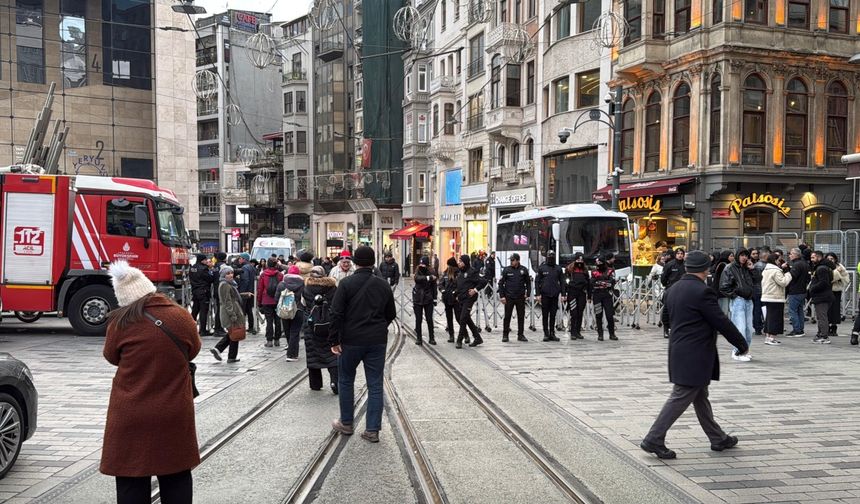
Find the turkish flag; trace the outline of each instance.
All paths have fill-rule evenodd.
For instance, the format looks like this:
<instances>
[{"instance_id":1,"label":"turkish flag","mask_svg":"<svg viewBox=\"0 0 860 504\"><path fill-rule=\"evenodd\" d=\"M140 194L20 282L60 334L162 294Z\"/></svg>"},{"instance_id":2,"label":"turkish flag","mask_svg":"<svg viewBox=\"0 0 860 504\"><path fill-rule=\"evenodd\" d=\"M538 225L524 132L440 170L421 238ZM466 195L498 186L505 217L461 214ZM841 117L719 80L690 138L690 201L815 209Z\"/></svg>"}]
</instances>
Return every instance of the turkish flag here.
<instances>
[{"instance_id":1,"label":"turkish flag","mask_svg":"<svg viewBox=\"0 0 860 504\"><path fill-rule=\"evenodd\" d=\"M362 168L367 169L371 167L372 141L372 139L363 139L361 152L362 158Z\"/></svg>"}]
</instances>

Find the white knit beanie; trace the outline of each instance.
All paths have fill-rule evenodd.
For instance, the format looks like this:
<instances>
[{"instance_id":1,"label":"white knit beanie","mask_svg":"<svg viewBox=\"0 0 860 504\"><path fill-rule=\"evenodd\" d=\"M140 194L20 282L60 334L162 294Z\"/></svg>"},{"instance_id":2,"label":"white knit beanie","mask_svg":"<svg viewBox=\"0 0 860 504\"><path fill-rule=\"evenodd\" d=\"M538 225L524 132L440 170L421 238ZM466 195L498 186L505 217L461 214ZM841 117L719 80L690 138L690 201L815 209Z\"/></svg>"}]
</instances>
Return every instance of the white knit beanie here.
<instances>
[{"instance_id":1,"label":"white knit beanie","mask_svg":"<svg viewBox=\"0 0 860 504\"><path fill-rule=\"evenodd\" d=\"M126 306L149 294L156 292L155 285L146 277L142 271L134 267L130 266L128 262L123 260L118 260L110 265L109 272L111 277L115 295L120 306Z\"/></svg>"}]
</instances>

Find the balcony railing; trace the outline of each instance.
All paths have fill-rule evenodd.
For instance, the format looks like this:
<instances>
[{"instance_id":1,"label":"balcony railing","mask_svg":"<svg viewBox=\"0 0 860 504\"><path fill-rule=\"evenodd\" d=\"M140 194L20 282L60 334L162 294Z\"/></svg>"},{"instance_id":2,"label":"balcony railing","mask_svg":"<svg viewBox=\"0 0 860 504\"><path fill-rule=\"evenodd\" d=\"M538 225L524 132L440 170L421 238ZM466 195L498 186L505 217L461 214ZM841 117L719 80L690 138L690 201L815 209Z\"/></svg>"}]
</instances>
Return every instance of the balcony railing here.
<instances>
[{"instance_id":1,"label":"balcony railing","mask_svg":"<svg viewBox=\"0 0 860 504\"><path fill-rule=\"evenodd\" d=\"M482 129L484 126L484 114L481 112L476 113L478 114L468 116L467 121L467 130L472 131Z\"/></svg>"},{"instance_id":2,"label":"balcony railing","mask_svg":"<svg viewBox=\"0 0 860 504\"><path fill-rule=\"evenodd\" d=\"M518 162L517 167L517 172L522 173L534 173L534 160L523 160Z\"/></svg>"},{"instance_id":3,"label":"balcony railing","mask_svg":"<svg viewBox=\"0 0 860 504\"><path fill-rule=\"evenodd\" d=\"M470 79L479 75L483 74L485 70L484 65L484 59L482 55L481 57L473 60L469 62L468 69L468 76Z\"/></svg>"},{"instance_id":4,"label":"balcony railing","mask_svg":"<svg viewBox=\"0 0 860 504\"><path fill-rule=\"evenodd\" d=\"M253 206L268 207L275 207L283 204L283 195L273 192L265 192L259 193L251 191L248 196L249 204Z\"/></svg>"},{"instance_id":5,"label":"balcony railing","mask_svg":"<svg viewBox=\"0 0 860 504\"><path fill-rule=\"evenodd\" d=\"M307 81L307 72L303 70L292 70L294 71L285 72L283 75L283 82L285 84L294 82Z\"/></svg>"},{"instance_id":6,"label":"balcony railing","mask_svg":"<svg viewBox=\"0 0 860 504\"><path fill-rule=\"evenodd\" d=\"M519 181L517 167L513 166L504 166L501 170L501 177L504 182L510 184L516 183Z\"/></svg>"},{"instance_id":7,"label":"balcony railing","mask_svg":"<svg viewBox=\"0 0 860 504\"><path fill-rule=\"evenodd\" d=\"M285 191L285 201L305 201L309 200L308 184L306 179L298 180L294 178L291 178L287 180Z\"/></svg>"},{"instance_id":8,"label":"balcony railing","mask_svg":"<svg viewBox=\"0 0 860 504\"><path fill-rule=\"evenodd\" d=\"M214 191L219 190L221 184L217 181L199 181L199 189L202 191Z\"/></svg>"},{"instance_id":9,"label":"balcony railing","mask_svg":"<svg viewBox=\"0 0 860 504\"><path fill-rule=\"evenodd\" d=\"M508 45L520 45L523 43L522 34L526 33L522 25L514 23L502 23L488 33L486 44L486 51L489 53L494 53L498 51L501 46Z\"/></svg>"},{"instance_id":10,"label":"balcony railing","mask_svg":"<svg viewBox=\"0 0 860 504\"><path fill-rule=\"evenodd\" d=\"M501 166L491 166L489 169L489 178L492 179L498 179L502 177L502 171L503 167Z\"/></svg>"},{"instance_id":11,"label":"balcony railing","mask_svg":"<svg viewBox=\"0 0 860 504\"><path fill-rule=\"evenodd\" d=\"M430 91L431 95L441 92L456 93L460 84L459 76L441 76L433 79L430 84Z\"/></svg>"},{"instance_id":12,"label":"balcony railing","mask_svg":"<svg viewBox=\"0 0 860 504\"><path fill-rule=\"evenodd\" d=\"M198 102L197 107L197 115L200 116L214 115L218 113L218 108L217 103L213 104L209 103L202 103Z\"/></svg>"},{"instance_id":13,"label":"balcony railing","mask_svg":"<svg viewBox=\"0 0 860 504\"><path fill-rule=\"evenodd\" d=\"M200 209L200 213L203 214L219 214L220 212L220 207L216 206L201 206Z\"/></svg>"}]
</instances>

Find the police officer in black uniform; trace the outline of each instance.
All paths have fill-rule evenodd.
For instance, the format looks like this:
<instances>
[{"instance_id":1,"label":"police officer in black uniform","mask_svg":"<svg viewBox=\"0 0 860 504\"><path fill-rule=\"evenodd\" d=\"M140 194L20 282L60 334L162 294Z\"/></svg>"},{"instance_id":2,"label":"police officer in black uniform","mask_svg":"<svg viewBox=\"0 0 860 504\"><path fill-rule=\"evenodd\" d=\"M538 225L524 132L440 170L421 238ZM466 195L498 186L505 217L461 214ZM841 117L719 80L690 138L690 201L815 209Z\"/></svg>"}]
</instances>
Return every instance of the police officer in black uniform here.
<instances>
[{"instance_id":1,"label":"police officer in black uniform","mask_svg":"<svg viewBox=\"0 0 860 504\"><path fill-rule=\"evenodd\" d=\"M473 348L483 343L479 329L472 319L471 311L478 297L478 292L487 286L487 280L480 274L479 270L469 266L471 262L468 255L462 255L458 263L459 271L456 281L457 310L460 328L455 348L462 349L462 342L468 335L468 330L472 331L472 342L468 345Z\"/></svg>"},{"instance_id":2,"label":"police officer in black uniform","mask_svg":"<svg viewBox=\"0 0 860 504\"><path fill-rule=\"evenodd\" d=\"M422 316L427 322L429 337L428 341L430 345L436 345L434 333L433 309L436 303L437 293L437 275L436 271L430 268L430 261L428 256L422 256L414 275L415 283L412 293L415 318L416 344L423 345L422 332Z\"/></svg>"},{"instance_id":3,"label":"police officer in black uniform","mask_svg":"<svg viewBox=\"0 0 860 504\"><path fill-rule=\"evenodd\" d=\"M498 291L501 302L505 305L502 342L509 342L510 324L514 308L517 310L518 324L518 341L528 341L524 335L525 313L525 301L531 290L531 278L527 268L521 265L519 254L513 253L510 258L511 265L503 269L498 286Z\"/></svg>"},{"instance_id":4,"label":"police officer in black uniform","mask_svg":"<svg viewBox=\"0 0 860 504\"><path fill-rule=\"evenodd\" d=\"M566 283L564 296L567 298L570 315L570 339L583 339L581 332L582 328L583 318L586 307L587 300L591 298L592 293L591 288L589 271L585 264L583 252L576 252L574 259L566 268Z\"/></svg>"},{"instance_id":5,"label":"police officer in black uniform","mask_svg":"<svg viewBox=\"0 0 860 504\"><path fill-rule=\"evenodd\" d=\"M211 297L211 288L216 279L210 267L210 260L203 254L196 254L197 259L195 264L191 266L189 275L192 294L192 317L199 322L199 334L202 336L208 336L213 334L207 330L207 326Z\"/></svg>"},{"instance_id":6,"label":"police officer in black uniform","mask_svg":"<svg viewBox=\"0 0 860 504\"><path fill-rule=\"evenodd\" d=\"M541 304L542 314L542 321L544 336L543 341L560 341L555 334L556 313L559 307L559 297L562 292L564 281L564 271L556 262L554 251L547 252L547 259L538 269L536 280L536 293Z\"/></svg>"}]
</instances>

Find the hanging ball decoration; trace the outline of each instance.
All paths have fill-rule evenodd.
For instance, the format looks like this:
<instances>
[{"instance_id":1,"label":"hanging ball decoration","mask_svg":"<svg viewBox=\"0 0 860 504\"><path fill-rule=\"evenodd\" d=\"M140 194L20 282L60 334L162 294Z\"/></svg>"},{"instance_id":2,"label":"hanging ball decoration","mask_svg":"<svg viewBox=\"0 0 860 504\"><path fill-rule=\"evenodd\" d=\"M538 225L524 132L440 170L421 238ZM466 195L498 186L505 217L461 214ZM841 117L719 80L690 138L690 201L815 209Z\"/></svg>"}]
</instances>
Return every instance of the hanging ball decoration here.
<instances>
[{"instance_id":1,"label":"hanging ball decoration","mask_svg":"<svg viewBox=\"0 0 860 504\"><path fill-rule=\"evenodd\" d=\"M218 80L216 74L209 70L200 70L196 72L192 82L192 87L197 98L206 99L213 97L218 91Z\"/></svg>"},{"instance_id":2,"label":"hanging ball decoration","mask_svg":"<svg viewBox=\"0 0 860 504\"><path fill-rule=\"evenodd\" d=\"M397 10L393 18L393 30L395 35L399 40L409 43L414 47L420 47L425 40L429 24L426 18L413 6L407 5Z\"/></svg>"},{"instance_id":3,"label":"hanging ball decoration","mask_svg":"<svg viewBox=\"0 0 860 504\"><path fill-rule=\"evenodd\" d=\"M337 23L338 19L337 7L332 0L315 0L311 3L308 16L311 24L315 29L323 31L330 30Z\"/></svg>"},{"instance_id":4,"label":"hanging ball decoration","mask_svg":"<svg viewBox=\"0 0 860 504\"><path fill-rule=\"evenodd\" d=\"M274 63L278 56L276 45L273 39L267 34L260 32L253 35L248 39L246 51L249 59L255 67L262 69Z\"/></svg>"},{"instance_id":5,"label":"hanging ball decoration","mask_svg":"<svg viewBox=\"0 0 860 504\"><path fill-rule=\"evenodd\" d=\"M619 46L627 36L629 29L629 25L624 17L619 13L611 11L607 11L600 15L593 24L594 42L599 47L611 49Z\"/></svg>"},{"instance_id":6,"label":"hanging ball decoration","mask_svg":"<svg viewBox=\"0 0 860 504\"><path fill-rule=\"evenodd\" d=\"M504 36L508 42L502 46L502 53L506 60L513 64L521 64L533 56L535 49L534 44L525 28L519 25L511 25L513 26L504 28L510 32Z\"/></svg>"},{"instance_id":7,"label":"hanging ball decoration","mask_svg":"<svg viewBox=\"0 0 860 504\"><path fill-rule=\"evenodd\" d=\"M232 126L238 126L241 122L242 119L240 107L232 102L225 107L225 113L226 119L228 124Z\"/></svg>"},{"instance_id":8,"label":"hanging ball decoration","mask_svg":"<svg viewBox=\"0 0 860 504\"><path fill-rule=\"evenodd\" d=\"M243 165L247 167L257 162L261 158L262 154L260 150L255 145L250 147L244 147L240 149L238 157L240 161Z\"/></svg>"},{"instance_id":9,"label":"hanging ball decoration","mask_svg":"<svg viewBox=\"0 0 860 504\"><path fill-rule=\"evenodd\" d=\"M489 21L491 16L493 7L491 0L470 0L469 5L469 21L476 23L485 23Z\"/></svg>"}]
</instances>

